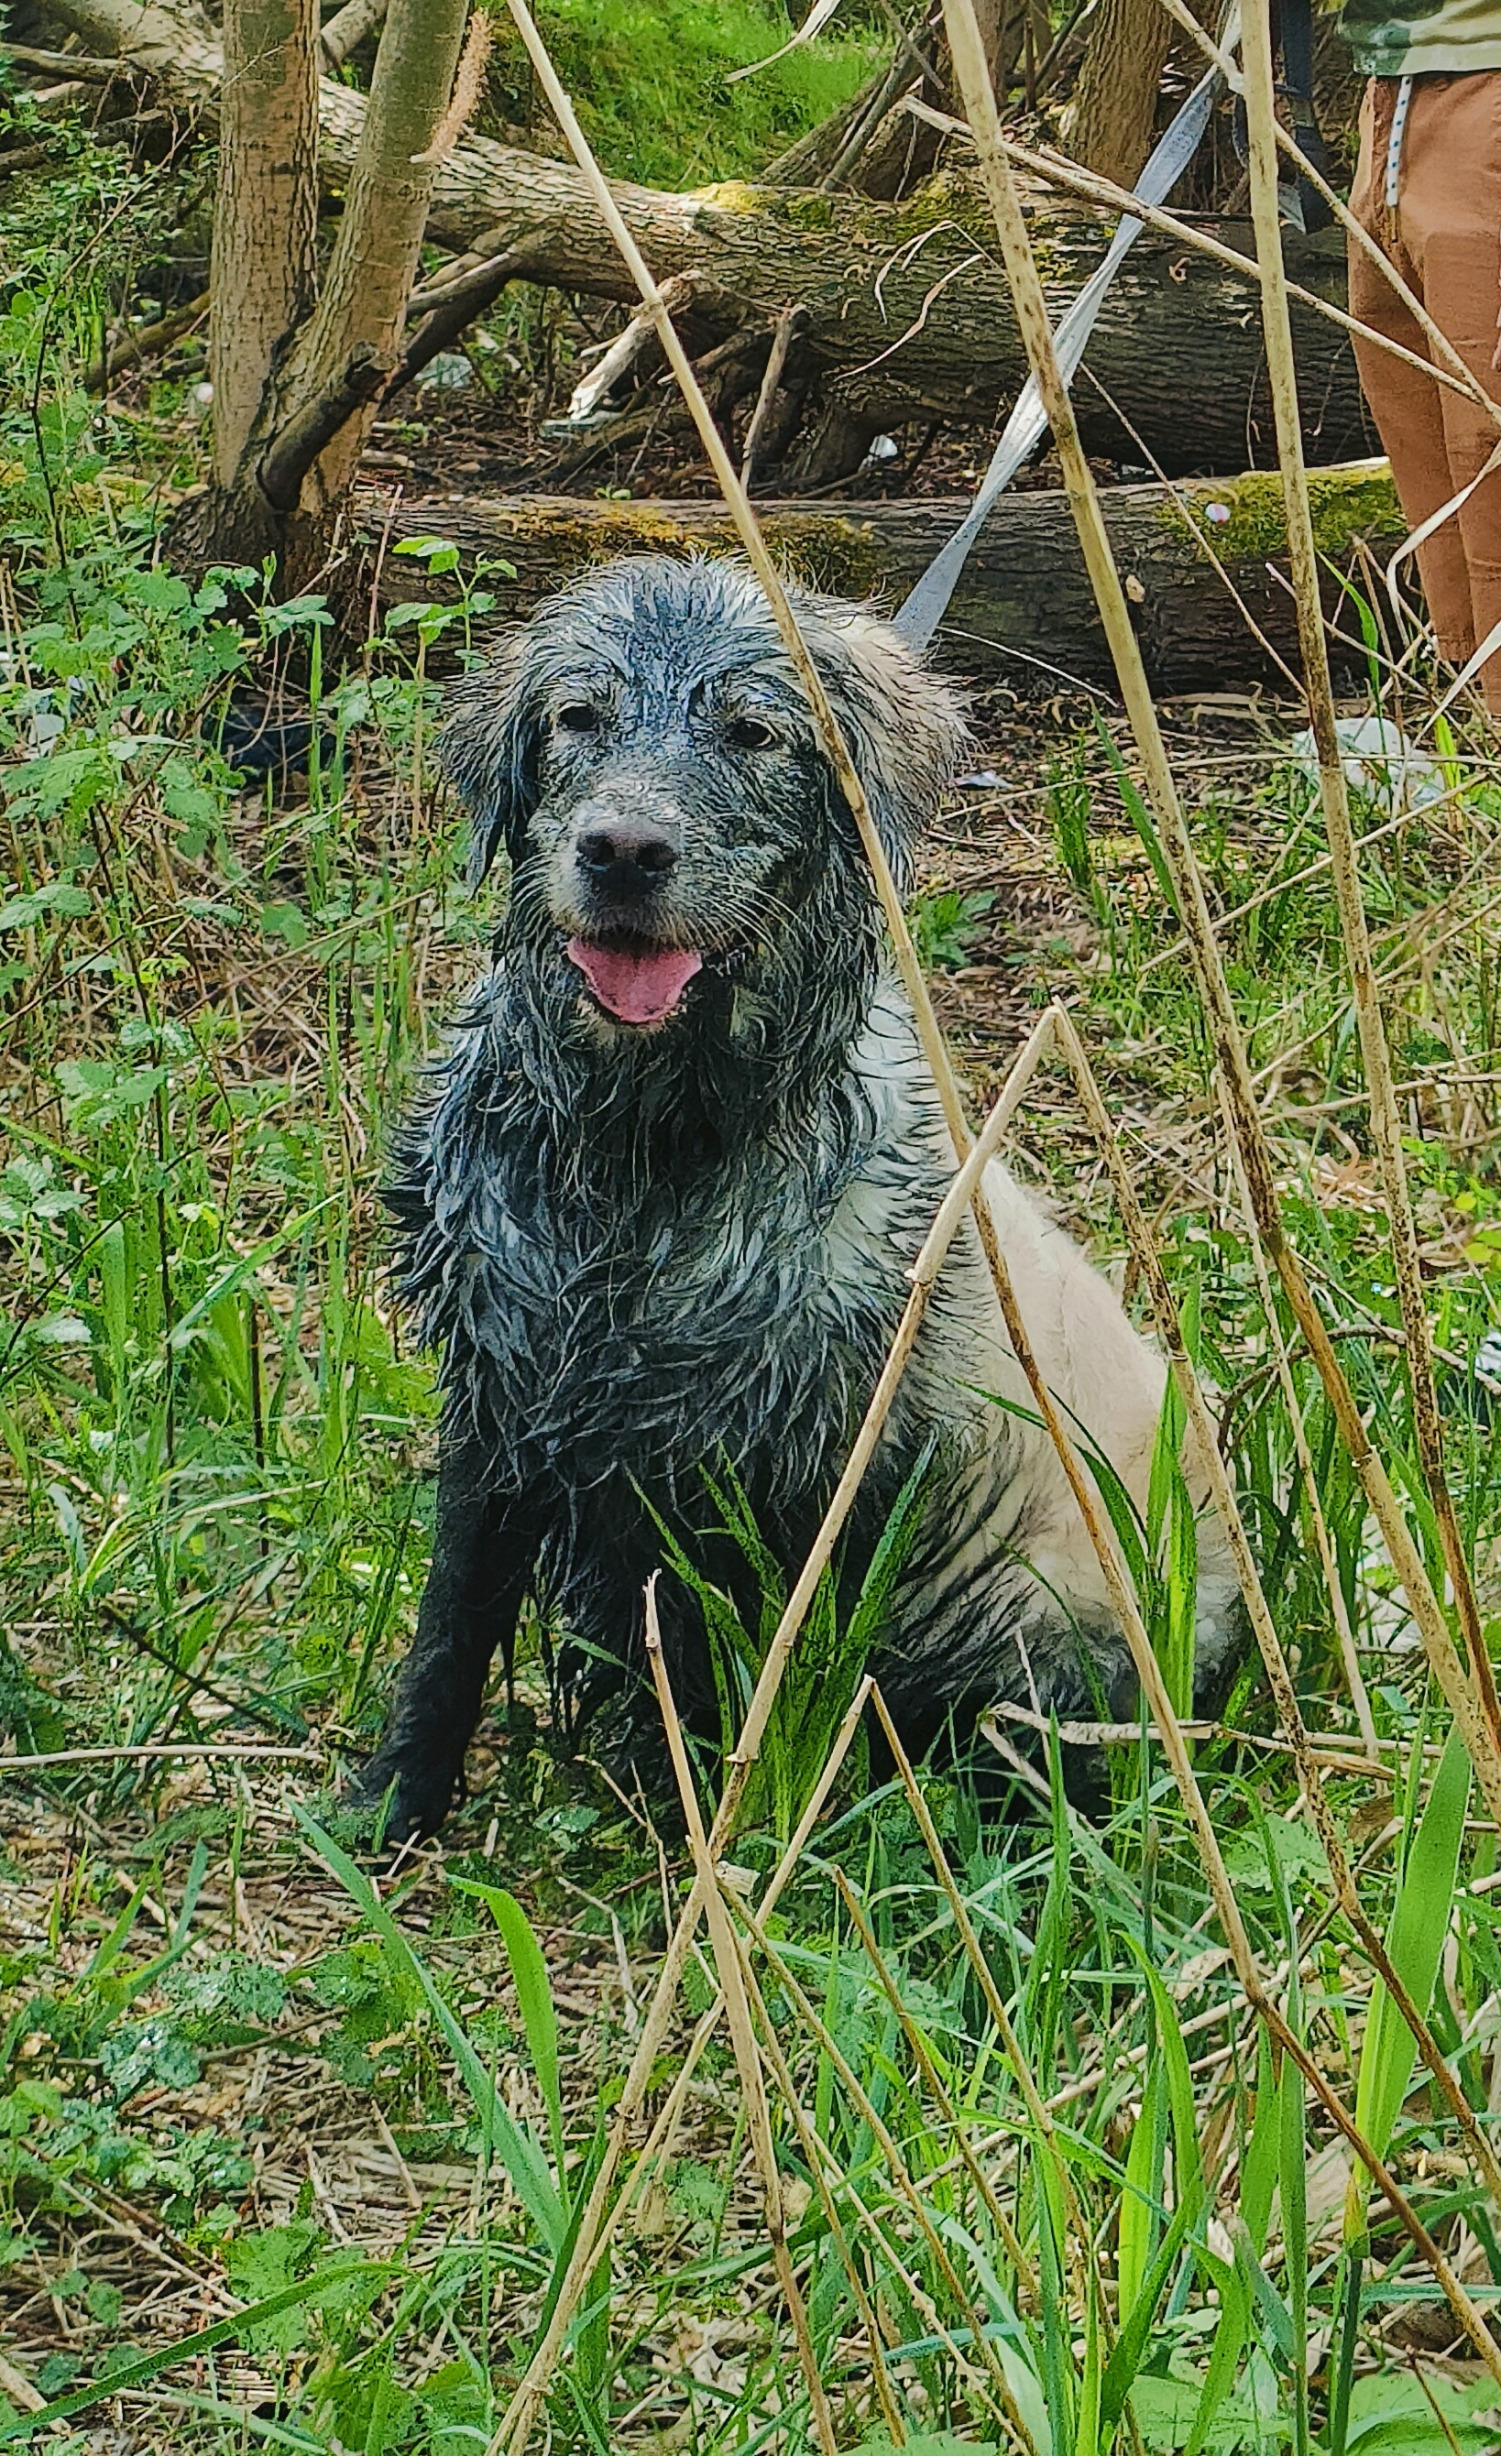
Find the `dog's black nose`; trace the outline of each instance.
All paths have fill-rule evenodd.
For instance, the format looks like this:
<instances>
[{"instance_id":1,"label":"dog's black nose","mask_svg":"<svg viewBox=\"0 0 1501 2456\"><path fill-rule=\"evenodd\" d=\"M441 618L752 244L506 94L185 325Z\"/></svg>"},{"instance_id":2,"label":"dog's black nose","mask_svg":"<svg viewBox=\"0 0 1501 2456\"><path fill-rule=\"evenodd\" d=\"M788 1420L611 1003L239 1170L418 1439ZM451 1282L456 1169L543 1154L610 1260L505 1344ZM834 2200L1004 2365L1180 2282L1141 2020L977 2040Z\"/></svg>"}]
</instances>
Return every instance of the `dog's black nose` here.
<instances>
[{"instance_id":1,"label":"dog's black nose","mask_svg":"<svg viewBox=\"0 0 1501 2456\"><path fill-rule=\"evenodd\" d=\"M665 880L678 859L676 847L662 828L623 821L590 827L577 839L578 864L591 883L613 896L645 896Z\"/></svg>"}]
</instances>

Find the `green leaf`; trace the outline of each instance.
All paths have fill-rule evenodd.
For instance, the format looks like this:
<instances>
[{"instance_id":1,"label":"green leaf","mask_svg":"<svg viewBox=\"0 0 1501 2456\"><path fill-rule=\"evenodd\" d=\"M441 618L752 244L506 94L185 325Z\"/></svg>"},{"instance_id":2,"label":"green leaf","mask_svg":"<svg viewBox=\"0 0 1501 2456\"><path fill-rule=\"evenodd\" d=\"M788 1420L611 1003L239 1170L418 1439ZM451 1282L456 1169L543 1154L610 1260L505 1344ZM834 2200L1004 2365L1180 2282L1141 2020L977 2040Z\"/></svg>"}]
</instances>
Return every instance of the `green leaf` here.
<instances>
[{"instance_id":1,"label":"green leaf","mask_svg":"<svg viewBox=\"0 0 1501 2456\"><path fill-rule=\"evenodd\" d=\"M1408 1854L1386 1941L1391 1963L1418 2011L1426 2018L1431 2008L1445 1940L1448 1935L1471 1785L1471 1763L1458 1727L1452 1728ZM1374 1986L1360 2057L1356 2098L1356 2124L1377 2155L1384 2156L1410 2084L1417 2054L1416 2042L1379 1976ZM1352 2176L1345 2206L1344 2237L1347 2247L1364 2235L1370 2181L1361 2167Z\"/></svg>"},{"instance_id":2,"label":"green leaf","mask_svg":"<svg viewBox=\"0 0 1501 2456\"><path fill-rule=\"evenodd\" d=\"M474 1879L451 1874L450 1881L458 1889L483 1899L489 1908L501 1933L516 1989L532 2062L548 2113L556 2178L561 2182L564 2170L564 2142L557 2023L545 1959L535 1934L520 1905L509 1892Z\"/></svg>"},{"instance_id":3,"label":"green leaf","mask_svg":"<svg viewBox=\"0 0 1501 2456\"><path fill-rule=\"evenodd\" d=\"M400 1969L411 1974L424 1993L470 2093L490 2147L504 2165L519 2198L551 2254L562 2252L570 2222L538 2144L513 2118L496 2091L473 2044L368 1879L336 1842L298 1805L293 1811L328 1866L338 1877Z\"/></svg>"}]
</instances>

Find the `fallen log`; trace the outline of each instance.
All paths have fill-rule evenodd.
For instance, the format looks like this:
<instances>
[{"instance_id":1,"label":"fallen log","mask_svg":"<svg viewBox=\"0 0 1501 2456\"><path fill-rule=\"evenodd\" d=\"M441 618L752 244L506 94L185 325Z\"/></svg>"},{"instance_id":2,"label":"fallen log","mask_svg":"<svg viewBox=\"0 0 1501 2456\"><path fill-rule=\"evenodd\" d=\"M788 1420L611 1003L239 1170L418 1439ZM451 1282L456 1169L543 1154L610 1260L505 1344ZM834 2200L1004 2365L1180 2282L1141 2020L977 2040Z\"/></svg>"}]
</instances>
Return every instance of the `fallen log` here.
<instances>
[{"instance_id":1,"label":"fallen log","mask_svg":"<svg viewBox=\"0 0 1501 2456\"><path fill-rule=\"evenodd\" d=\"M1264 686L1285 691L1297 665L1295 607L1284 577L1286 538L1278 476L1254 472L1234 479L1112 488L1104 496L1107 524L1125 581L1153 689L1163 695ZM447 498L367 511L366 534L383 539L378 585L382 605L456 597L459 580L432 578L421 560L388 551L405 540L439 537L461 549L461 573L500 559L514 567L515 579L484 578L499 600L495 614L474 624L475 636L528 612L540 598L588 565L623 552L735 552L736 541L727 510L714 502L596 502L554 497ZM972 555L934 648L939 664L975 679L1002 678L1021 688L1055 691L1061 682L1111 692L1113 669L1064 495L1041 489L1002 497ZM769 543L787 571L808 586L897 606L967 509L967 503L935 500L814 507L797 502L757 506ZM1316 537L1328 565L1331 611L1358 538L1387 553L1406 533L1384 461L1369 461L1311 475ZM1359 641L1332 653L1347 666L1360 663Z\"/></svg>"},{"instance_id":2,"label":"fallen log","mask_svg":"<svg viewBox=\"0 0 1501 2456\"><path fill-rule=\"evenodd\" d=\"M1017 395L1027 370L987 209L977 187L948 172L899 204L732 181L681 195L617 183L614 195L657 277L691 273L708 323L757 322L769 337L788 305L806 309L798 364L820 378L837 408L867 430L921 418L995 424ZM1081 428L1090 451L1129 463L1151 458L1170 474L1233 469L1275 455L1256 284L1160 232L1143 234L1107 302L1075 391ZM455 147L438 174L427 230L433 241L461 250L514 257L518 275L596 296L634 300L633 286L574 168L470 134ZM185 0L44 0L49 14L81 36L93 53L120 58L152 80L161 102L214 126L223 68L215 31ZM1325 464L1374 448L1346 336L1310 307L1293 306L1308 457ZM1110 218L1034 186L1028 202L1033 241L1054 315L1070 303L1104 252ZM352 170L365 108L361 94L326 77L320 84L320 166L325 189L339 195ZM1292 279L1337 304L1344 299L1343 249L1337 232L1284 238ZM1251 243L1245 224L1215 226L1244 253Z\"/></svg>"}]
</instances>

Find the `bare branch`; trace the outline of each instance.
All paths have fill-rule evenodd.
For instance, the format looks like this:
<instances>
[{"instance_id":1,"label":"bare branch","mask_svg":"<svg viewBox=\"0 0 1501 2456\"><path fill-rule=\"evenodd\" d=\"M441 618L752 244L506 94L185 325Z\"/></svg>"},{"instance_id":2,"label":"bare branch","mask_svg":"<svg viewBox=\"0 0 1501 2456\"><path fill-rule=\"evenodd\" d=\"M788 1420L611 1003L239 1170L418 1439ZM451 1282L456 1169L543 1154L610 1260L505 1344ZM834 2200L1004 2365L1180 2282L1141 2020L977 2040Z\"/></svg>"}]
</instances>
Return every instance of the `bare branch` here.
<instances>
[{"instance_id":1,"label":"bare branch","mask_svg":"<svg viewBox=\"0 0 1501 2456\"><path fill-rule=\"evenodd\" d=\"M333 15L321 29L320 46L324 63L329 70L338 70L358 46L384 22L389 0L346 0L346 4Z\"/></svg>"},{"instance_id":2,"label":"bare branch","mask_svg":"<svg viewBox=\"0 0 1501 2456\"><path fill-rule=\"evenodd\" d=\"M380 397L398 366L394 355L362 344L352 352L340 379L332 389L296 413L273 440L260 460L259 475L260 488L274 509L287 514L296 509L303 478L358 410Z\"/></svg>"}]
</instances>

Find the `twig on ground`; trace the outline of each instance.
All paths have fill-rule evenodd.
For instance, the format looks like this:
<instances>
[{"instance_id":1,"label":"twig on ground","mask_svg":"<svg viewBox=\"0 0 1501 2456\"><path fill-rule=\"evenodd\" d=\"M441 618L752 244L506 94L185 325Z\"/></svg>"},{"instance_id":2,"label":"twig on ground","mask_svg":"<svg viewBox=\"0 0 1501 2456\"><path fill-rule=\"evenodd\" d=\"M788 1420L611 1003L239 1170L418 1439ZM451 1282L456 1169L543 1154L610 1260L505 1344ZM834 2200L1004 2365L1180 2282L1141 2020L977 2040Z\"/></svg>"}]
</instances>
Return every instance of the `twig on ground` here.
<instances>
[{"instance_id":1,"label":"twig on ground","mask_svg":"<svg viewBox=\"0 0 1501 2456\"><path fill-rule=\"evenodd\" d=\"M740 471L740 484L749 492L752 483L756 459L792 344L808 313L800 302L786 307L779 317L754 410L745 436Z\"/></svg>"},{"instance_id":2,"label":"twig on ground","mask_svg":"<svg viewBox=\"0 0 1501 2456\"><path fill-rule=\"evenodd\" d=\"M644 305L633 313L626 325L575 388L569 400L565 424L581 424L595 413L620 377L632 367L655 332L655 317L650 307ZM690 274L671 277L661 288L662 305L671 313L690 303L694 280Z\"/></svg>"}]
</instances>

